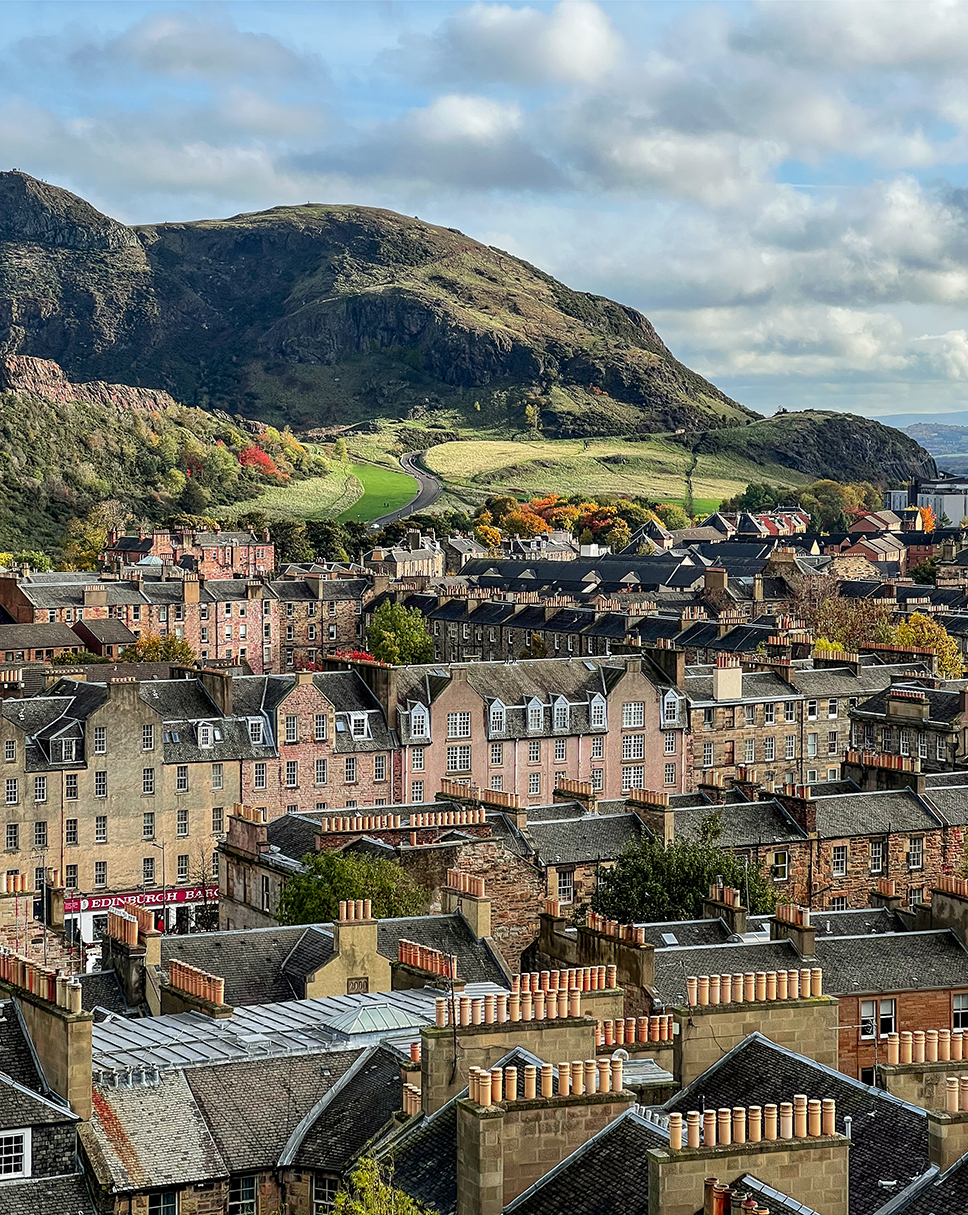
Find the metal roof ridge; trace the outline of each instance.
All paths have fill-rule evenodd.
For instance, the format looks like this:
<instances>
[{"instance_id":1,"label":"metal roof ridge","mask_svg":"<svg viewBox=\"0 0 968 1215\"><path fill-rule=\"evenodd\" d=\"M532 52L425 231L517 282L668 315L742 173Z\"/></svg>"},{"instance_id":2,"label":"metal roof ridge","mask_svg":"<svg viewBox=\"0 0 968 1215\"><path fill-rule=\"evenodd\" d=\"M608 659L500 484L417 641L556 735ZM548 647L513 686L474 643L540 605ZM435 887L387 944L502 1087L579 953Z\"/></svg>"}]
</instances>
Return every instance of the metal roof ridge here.
<instances>
[{"instance_id":1,"label":"metal roof ridge","mask_svg":"<svg viewBox=\"0 0 968 1215\"><path fill-rule=\"evenodd\" d=\"M305 1137L318 1117L334 1099L360 1071L365 1064L379 1050L379 1044L373 1044L362 1049L356 1059L300 1121L290 1136L277 1162L277 1168L288 1167L292 1162Z\"/></svg>"},{"instance_id":2,"label":"metal roof ridge","mask_svg":"<svg viewBox=\"0 0 968 1215\"><path fill-rule=\"evenodd\" d=\"M79 1117L68 1105L61 1105L44 1095L21 1084L6 1072L0 1072L0 1084L5 1084L36 1101L48 1107L68 1119L80 1121Z\"/></svg>"},{"instance_id":3,"label":"metal roof ridge","mask_svg":"<svg viewBox=\"0 0 968 1215\"><path fill-rule=\"evenodd\" d=\"M778 1190L752 1173L746 1173L737 1184L741 1186L745 1184L753 1186L760 1191L767 1197L773 1200L778 1200L789 1206L794 1205L798 1208L800 1215L818 1215L814 1208L808 1207L790 1195Z\"/></svg>"},{"instance_id":4,"label":"metal roof ridge","mask_svg":"<svg viewBox=\"0 0 968 1215\"><path fill-rule=\"evenodd\" d=\"M930 1187L933 1182L946 1176L963 1163L963 1156L941 1174L937 1165L931 1164L923 1175L916 1178L897 1194L890 1198L885 1205L877 1209L874 1215L892 1215L903 1210L911 1199Z\"/></svg>"}]
</instances>

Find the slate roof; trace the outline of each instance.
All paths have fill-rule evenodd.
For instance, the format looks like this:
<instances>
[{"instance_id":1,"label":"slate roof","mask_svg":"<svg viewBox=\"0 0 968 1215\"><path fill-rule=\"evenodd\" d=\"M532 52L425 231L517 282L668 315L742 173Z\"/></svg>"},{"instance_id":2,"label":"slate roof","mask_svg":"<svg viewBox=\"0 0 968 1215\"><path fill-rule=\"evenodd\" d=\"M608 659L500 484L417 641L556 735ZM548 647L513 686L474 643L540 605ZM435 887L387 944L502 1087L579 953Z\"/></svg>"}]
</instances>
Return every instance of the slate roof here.
<instances>
[{"instance_id":1,"label":"slate roof","mask_svg":"<svg viewBox=\"0 0 968 1215\"><path fill-rule=\"evenodd\" d=\"M242 1172L274 1167L293 1132L315 1105L358 1058L359 1049L288 1057L279 1057L189 1069L184 1075L194 1100L209 1126L220 1156L229 1172Z\"/></svg>"},{"instance_id":2,"label":"slate roof","mask_svg":"<svg viewBox=\"0 0 968 1215\"><path fill-rule=\"evenodd\" d=\"M0 1002L0 1070L17 1083L25 1088L38 1093L44 1091L44 1084L34 1059L29 1042L13 1001L8 1000Z\"/></svg>"},{"instance_id":3,"label":"slate roof","mask_svg":"<svg viewBox=\"0 0 968 1215\"><path fill-rule=\"evenodd\" d=\"M403 939L412 940L448 955L458 955L458 976L467 983L491 982L507 988L508 983L501 969L486 946L475 939L465 919L458 914L380 920L378 924L378 950L382 956L395 960L398 956L398 942Z\"/></svg>"},{"instance_id":4,"label":"slate roof","mask_svg":"<svg viewBox=\"0 0 968 1215\"><path fill-rule=\"evenodd\" d=\"M183 1071L161 1072L157 1083L125 1088L106 1088L95 1083L92 1094L93 1108L90 1124L81 1127L80 1134L85 1143L93 1141L115 1188L123 1192L171 1184L181 1185L226 1176L228 1171Z\"/></svg>"},{"instance_id":5,"label":"slate roof","mask_svg":"<svg viewBox=\"0 0 968 1215\"><path fill-rule=\"evenodd\" d=\"M834 995L940 988L968 989L968 952L952 931L937 931L865 934L856 936L835 936L817 932L815 964L823 968L825 992ZM663 949L655 952L655 985L660 1001L669 1007L685 1002L687 976L723 972L733 973L797 968L801 965L800 956L788 939L756 943L729 944Z\"/></svg>"},{"instance_id":6,"label":"slate roof","mask_svg":"<svg viewBox=\"0 0 968 1215\"><path fill-rule=\"evenodd\" d=\"M807 835L777 801L770 800L757 802L737 801L730 804L717 815L722 830L716 843L723 847L745 847L762 843L784 843L806 839ZM675 837L693 841L698 840L704 821L718 810L712 803L693 807L674 807Z\"/></svg>"},{"instance_id":7,"label":"slate roof","mask_svg":"<svg viewBox=\"0 0 968 1215\"><path fill-rule=\"evenodd\" d=\"M920 692L929 706L927 722L946 725L954 725L961 714L961 700L959 691L928 688L914 680L894 686ZM867 700L854 711L860 720L879 719L887 715L888 702L890 690L886 688ZM917 725L916 721L906 724Z\"/></svg>"},{"instance_id":8,"label":"slate roof","mask_svg":"<svg viewBox=\"0 0 968 1215\"><path fill-rule=\"evenodd\" d=\"M539 862L543 865L587 863L601 860L618 858L629 844L636 844L641 840L644 829L640 820L633 814L608 815L588 814L580 818L554 821L528 822L527 835L533 841Z\"/></svg>"},{"instance_id":9,"label":"slate roof","mask_svg":"<svg viewBox=\"0 0 968 1215\"><path fill-rule=\"evenodd\" d=\"M925 793L925 799L931 806L942 814L947 822L953 825L968 825L968 772L945 774L956 779L961 783L952 782L947 787L930 784L930 777Z\"/></svg>"},{"instance_id":10,"label":"slate roof","mask_svg":"<svg viewBox=\"0 0 968 1215\"><path fill-rule=\"evenodd\" d=\"M888 1169L889 1179L898 1179L902 1186L923 1174L929 1166L927 1150L927 1119L924 1111L771 1042L754 1032L665 1105L665 1112L686 1112L695 1109L727 1106L776 1103L792 1100L795 1093L805 1093L811 1098L836 1100L837 1130L842 1133L844 1116L853 1118L849 1159L849 1199L851 1215L872 1215L886 1203L885 1191L877 1185Z\"/></svg>"},{"instance_id":11,"label":"slate roof","mask_svg":"<svg viewBox=\"0 0 968 1215\"><path fill-rule=\"evenodd\" d=\"M384 1047L377 1047L362 1055L350 1082L340 1087L307 1131L294 1157L294 1167L340 1173L345 1171L364 1148L387 1124L402 1106L402 1083L399 1054Z\"/></svg>"},{"instance_id":12,"label":"slate roof","mask_svg":"<svg viewBox=\"0 0 968 1215\"><path fill-rule=\"evenodd\" d=\"M910 789L860 792L815 798L816 826L821 838L836 838L892 832L913 832L930 830L940 826L940 820Z\"/></svg>"},{"instance_id":13,"label":"slate roof","mask_svg":"<svg viewBox=\"0 0 968 1215\"><path fill-rule=\"evenodd\" d=\"M964 1156L943 1173L934 1176L905 1202L896 1208L896 1215L964 1215L968 1210L968 1156Z\"/></svg>"},{"instance_id":14,"label":"slate roof","mask_svg":"<svg viewBox=\"0 0 968 1215\"><path fill-rule=\"evenodd\" d=\"M304 980L333 954L332 924L318 924L165 936L162 941L162 963L164 967L174 957L225 979L225 1003L239 1007L304 999ZM458 975L468 983L489 982L507 988L506 978L487 946L475 939L464 917L457 914L411 917L378 921L378 953L396 961L400 939L412 940L458 958Z\"/></svg>"},{"instance_id":15,"label":"slate roof","mask_svg":"<svg viewBox=\"0 0 968 1215\"><path fill-rule=\"evenodd\" d=\"M56 623L32 623L0 624L0 650L20 650L38 648L82 647L83 643L67 624Z\"/></svg>"},{"instance_id":16,"label":"slate roof","mask_svg":"<svg viewBox=\"0 0 968 1215\"><path fill-rule=\"evenodd\" d=\"M700 920L659 922L644 925L646 941L659 949L672 947L673 943L663 941L663 936L675 936L675 945L683 946L702 945L713 945L724 942L731 935L728 927L722 919L704 919Z\"/></svg>"},{"instance_id":17,"label":"slate roof","mask_svg":"<svg viewBox=\"0 0 968 1215\"><path fill-rule=\"evenodd\" d=\"M734 1188L748 1193L759 1200L759 1205L767 1208L771 1215L817 1215L813 1208L808 1207L790 1196L781 1193L759 1179L747 1174L734 1183Z\"/></svg>"},{"instance_id":18,"label":"slate roof","mask_svg":"<svg viewBox=\"0 0 968 1215\"><path fill-rule=\"evenodd\" d=\"M586 1215L649 1215L648 1166L644 1156L649 1149L668 1146L668 1133L630 1109L617 1118L538 1182L504 1209L510 1215Z\"/></svg>"},{"instance_id":19,"label":"slate roof","mask_svg":"<svg viewBox=\"0 0 968 1215\"><path fill-rule=\"evenodd\" d=\"M306 931L306 926L280 927L195 934L185 936L166 935L162 939L162 965L174 957L225 979L225 1002L231 1005L249 1005L292 1000L302 995L282 969L283 963Z\"/></svg>"},{"instance_id":20,"label":"slate roof","mask_svg":"<svg viewBox=\"0 0 968 1215\"><path fill-rule=\"evenodd\" d=\"M0 1071L0 1130L15 1127L46 1125L77 1121L72 1111L57 1104L22 1086Z\"/></svg>"},{"instance_id":21,"label":"slate roof","mask_svg":"<svg viewBox=\"0 0 968 1215\"><path fill-rule=\"evenodd\" d=\"M2 1205L3 1215L97 1215L97 1211L85 1177L81 1174L72 1176L38 1177L19 1182L5 1182L2 1188Z\"/></svg>"},{"instance_id":22,"label":"slate roof","mask_svg":"<svg viewBox=\"0 0 968 1215\"><path fill-rule=\"evenodd\" d=\"M129 1011L117 974L113 969L109 971L99 971L78 975L82 990L82 1007L89 1010L97 1006L122 1015Z\"/></svg>"},{"instance_id":23,"label":"slate roof","mask_svg":"<svg viewBox=\"0 0 968 1215\"><path fill-rule=\"evenodd\" d=\"M314 819L298 814L286 814L270 821L267 827L267 842L277 847L287 856L299 860L308 854L315 852L315 840L320 831L320 823Z\"/></svg>"}]
</instances>

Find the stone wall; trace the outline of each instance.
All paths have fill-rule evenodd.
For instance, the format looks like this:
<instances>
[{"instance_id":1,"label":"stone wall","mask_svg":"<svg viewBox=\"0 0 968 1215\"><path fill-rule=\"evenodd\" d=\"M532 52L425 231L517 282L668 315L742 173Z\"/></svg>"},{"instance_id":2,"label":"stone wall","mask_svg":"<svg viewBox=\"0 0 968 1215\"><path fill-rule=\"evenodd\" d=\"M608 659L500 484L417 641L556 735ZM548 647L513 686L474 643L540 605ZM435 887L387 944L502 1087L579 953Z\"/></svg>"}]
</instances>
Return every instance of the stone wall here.
<instances>
[{"instance_id":1,"label":"stone wall","mask_svg":"<svg viewBox=\"0 0 968 1215\"><path fill-rule=\"evenodd\" d=\"M750 1144L680 1150L652 1149L648 1154L650 1215L692 1215L703 1206L704 1178L715 1176L730 1182L747 1173L824 1215L848 1215L848 1156L850 1141L838 1134L813 1138L778 1140Z\"/></svg>"},{"instance_id":2,"label":"stone wall","mask_svg":"<svg viewBox=\"0 0 968 1215\"><path fill-rule=\"evenodd\" d=\"M695 1006L672 1010L678 1030L674 1038L674 1073L684 1088L753 1032L759 1032L775 1043L833 1068L838 1068L838 1001L829 995L816 998Z\"/></svg>"}]
</instances>

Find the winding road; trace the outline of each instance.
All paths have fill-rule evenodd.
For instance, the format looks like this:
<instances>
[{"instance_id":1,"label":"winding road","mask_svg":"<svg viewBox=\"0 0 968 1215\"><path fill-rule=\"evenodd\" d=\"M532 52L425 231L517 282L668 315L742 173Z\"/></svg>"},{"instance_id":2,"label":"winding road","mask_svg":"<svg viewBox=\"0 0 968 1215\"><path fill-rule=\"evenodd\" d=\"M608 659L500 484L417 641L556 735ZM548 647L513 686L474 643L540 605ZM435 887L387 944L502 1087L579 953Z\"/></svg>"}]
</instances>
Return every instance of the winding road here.
<instances>
[{"instance_id":1,"label":"winding road","mask_svg":"<svg viewBox=\"0 0 968 1215\"><path fill-rule=\"evenodd\" d=\"M369 526L374 530L424 510L434 503L442 491L442 484L438 479L430 474L417 463L424 452L420 451L406 454L400 458L399 462L404 471L413 477L418 483L418 491L414 498L404 507L372 520Z\"/></svg>"}]
</instances>

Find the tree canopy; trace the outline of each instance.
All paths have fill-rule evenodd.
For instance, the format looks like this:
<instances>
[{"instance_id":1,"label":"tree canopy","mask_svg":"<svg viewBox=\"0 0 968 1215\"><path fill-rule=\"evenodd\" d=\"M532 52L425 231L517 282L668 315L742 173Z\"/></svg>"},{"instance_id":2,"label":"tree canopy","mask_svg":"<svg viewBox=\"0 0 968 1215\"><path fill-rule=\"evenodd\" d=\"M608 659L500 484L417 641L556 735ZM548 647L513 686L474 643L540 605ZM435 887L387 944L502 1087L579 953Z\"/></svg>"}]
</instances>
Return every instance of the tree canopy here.
<instances>
[{"instance_id":1,"label":"tree canopy","mask_svg":"<svg viewBox=\"0 0 968 1215\"><path fill-rule=\"evenodd\" d=\"M590 904L595 911L622 922L653 922L701 918L703 900L708 897L709 885L720 875L726 884L738 888L752 913L772 912L776 899L771 880L763 870L746 864L730 852L719 848L715 841L721 829L718 812L705 819L698 841L679 839L667 846L652 837L624 852L613 868L603 871Z\"/></svg>"},{"instance_id":2,"label":"tree canopy","mask_svg":"<svg viewBox=\"0 0 968 1215\"><path fill-rule=\"evenodd\" d=\"M383 919L423 914L427 906L427 892L397 865L386 859L328 850L303 857L304 870L288 879L280 897L278 919L284 924L318 923L336 920L341 900L370 898L374 915Z\"/></svg>"},{"instance_id":3,"label":"tree canopy","mask_svg":"<svg viewBox=\"0 0 968 1215\"><path fill-rule=\"evenodd\" d=\"M334 1215L434 1215L429 1210L392 1185L392 1170L381 1168L380 1164L371 1158L362 1158L357 1163L349 1179L349 1188L338 1192L334 1208Z\"/></svg>"},{"instance_id":4,"label":"tree canopy","mask_svg":"<svg viewBox=\"0 0 968 1215\"><path fill-rule=\"evenodd\" d=\"M120 652L119 661L128 663L151 662L172 662L193 665L196 660L195 652L187 642L171 633L163 637L150 633L143 633L133 645L126 647Z\"/></svg>"},{"instance_id":5,"label":"tree canopy","mask_svg":"<svg viewBox=\"0 0 968 1215\"><path fill-rule=\"evenodd\" d=\"M420 664L434 660L434 644L424 616L417 608L409 609L403 605L386 601L377 608L368 632L368 647L373 656L380 661L396 665Z\"/></svg>"},{"instance_id":6,"label":"tree canopy","mask_svg":"<svg viewBox=\"0 0 968 1215\"><path fill-rule=\"evenodd\" d=\"M891 644L934 649L937 655L938 671L942 677L950 679L961 678L964 673L964 663L957 643L948 633L944 626L924 613L915 612L894 627L891 632Z\"/></svg>"}]
</instances>

